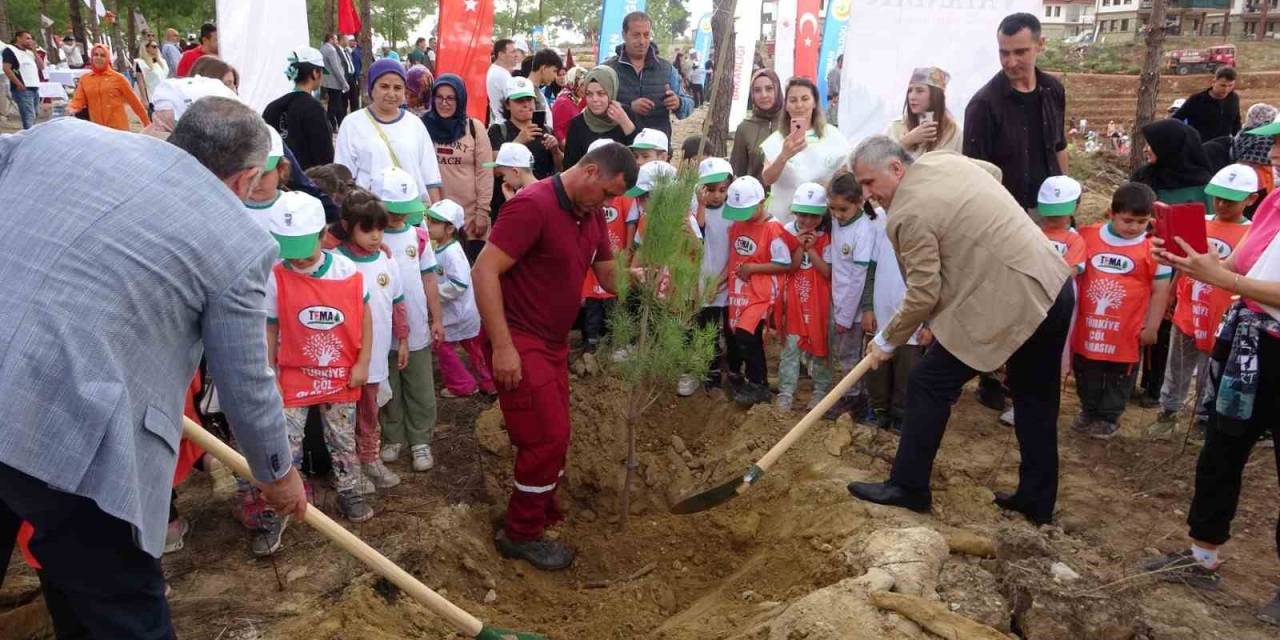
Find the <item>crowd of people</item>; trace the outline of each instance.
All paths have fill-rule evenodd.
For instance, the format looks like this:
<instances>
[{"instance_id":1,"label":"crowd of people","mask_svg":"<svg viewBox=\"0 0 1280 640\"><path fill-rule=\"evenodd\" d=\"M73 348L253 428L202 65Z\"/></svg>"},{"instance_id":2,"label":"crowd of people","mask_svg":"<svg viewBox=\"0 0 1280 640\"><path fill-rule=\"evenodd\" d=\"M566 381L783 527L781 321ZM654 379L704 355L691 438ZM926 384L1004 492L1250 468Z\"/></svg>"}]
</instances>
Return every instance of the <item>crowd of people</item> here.
<instances>
[{"instance_id":1,"label":"crowd of people","mask_svg":"<svg viewBox=\"0 0 1280 640\"><path fill-rule=\"evenodd\" d=\"M496 39L484 95L470 95L462 77L436 71L434 44L419 38L406 62L384 55L364 73L352 39L327 33L318 47L296 47L280 65L295 88L255 114L236 99L239 72L218 58L217 28L206 24L198 45L179 53L175 33L141 43L136 96L104 44L91 47L68 117L0 141L0 192L17 198L32 183L60 180L37 160L71 146L85 150L76 172L126 174L98 191L87 213L73 189L58 196L79 222L61 225L67 247L81 233L94 233L93 270L75 269L65 279L2 279L0 294L22 335L0 343L10 369L0 375L0 400L10 418L0 440L0 552L18 538L41 573L58 632L146 638L171 635L158 557L182 549L191 523L174 509L171 485L215 463L179 436L184 414L237 445L257 479L240 478L234 509L257 556L281 551L290 518L311 507L300 471L331 480L339 514L354 523L376 518L376 495L402 481L396 469L430 472L438 398L496 396L516 453L513 489L495 543L502 554L550 571L572 565L575 549L546 531L562 517L556 499L569 447L568 335L577 326L586 354L605 344L619 279L643 276L616 259L641 244L650 194L685 164L699 175L689 229L702 243L703 305L696 322L717 329L716 353L704 379L682 376L675 392L794 409L802 370L812 379L811 410L865 356L876 369L827 410L901 435L889 480L849 483L854 498L929 512L931 471L953 405L967 382L978 376L980 402L1005 412L1022 452L1018 487L994 502L1036 524L1052 522L1056 508L1061 380L1071 371L1082 406L1071 427L1085 437L1113 438L1131 393L1155 393L1162 410L1150 437L1172 434L1190 397L1193 436L1203 439L1190 515L1190 546L1148 563L1165 578L1214 587L1249 452L1280 418L1280 305L1279 209L1272 166L1280 162L1280 124L1274 107L1254 104L1241 124L1228 73L1172 115L1143 127L1148 162L1113 193L1103 223L1076 224L1083 185L1067 176L1066 89L1035 63L1044 46L1039 21L1027 13L1005 17L996 31L1001 67L958 118L947 109L948 72L930 66L907 77L901 115L855 147L831 121L814 80L756 69L749 88L750 113L737 128L729 157L713 157L697 135L673 152L672 123L697 107L710 63L684 51L669 63L652 41L652 19L635 11L622 22L623 42L605 63L587 69L516 39ZM26 271L65 270L63 253L39 251L51 238L9 218L0 239ZM1199 207L1210 251L1151 237L1152 222L1166 205ZM30 33L20 32L3 66L20 105L31 83ZM775 332L782 346L771 388L766 342ZM85 304L100 311L90 326L69 331ZM1280 592L1258 615L1280 624ZM467 115L474 99L489 105L484 121ZM72 606L76 599L110 601L110 607ZM146 128L131 134L126 106ZM128 338L98 326L129 326ZM142 195L146 212L124 205ZM86 554L107 545L120 554Z\"/></svg>"}]
</instances>

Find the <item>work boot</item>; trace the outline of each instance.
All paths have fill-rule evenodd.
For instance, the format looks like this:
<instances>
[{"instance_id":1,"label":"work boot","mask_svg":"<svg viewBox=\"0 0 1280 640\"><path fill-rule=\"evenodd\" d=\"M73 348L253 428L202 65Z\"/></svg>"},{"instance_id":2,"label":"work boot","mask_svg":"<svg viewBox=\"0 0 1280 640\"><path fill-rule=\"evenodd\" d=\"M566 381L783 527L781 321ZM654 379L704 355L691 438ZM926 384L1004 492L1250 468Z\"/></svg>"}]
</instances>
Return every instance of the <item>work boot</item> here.
<instances>
[{"instance_id":1,"label":"work boot","mask_svg":"<svg viewBox=\"0 0 1280 640\"><path fill-rule=\"evenodd\" d=\"M509 558L522 559L528 562L536 568L546 571L554 571L566 569L573 563L576 553L574 549L558 541L550 540L544 537L525 541L512 541L506 535L504 530L499 530L495 536L495 545L503 557Z\"/></svg>"},{"instance_id":2,"label":"work boot","mask_svg":"<svg viewBox=\"0 0 1280 640\"><path fill-rule=\"evenodd\" d=\"M381 448L380 457L383 462L395 462L398 458L403 445L395 443L384 443Z\"/></svg>"},{"instance_id":3,"label":"work boot","mask_svg":"<svg viewBox=\"0 0 1280 640\"><path fill-rule=\"evenodd\" d=\"M374 486L379 489L385 489L393 487L399 484L401 480L399 476L386 467L384 463L379 460L372 463L361 465L363 470L363 476L371 481Z\"/></svg>"},{"instance_id":4,"label":"work boot","mask_svg":"<svg viewBox=\"0 0 1280 640\"><path fill-rule=\"evenodd\" d=\"M282 548L282 537L288 523L288 518L282 518L270 510L262 513L259 519L260 526L255 532L251 547L252 552L255 556L264 557L272 555Z\"/></svg>"},{"instance_id":5,"label":"work boot","mask_svg":"<svg viewBox=\"0 0 1280 640\"><path fill-rule=\"evenodd\" d=\"M430 445L423 444L421 445L414 445L411 447L412 459L412 467L415 472L423 472L431 470L434 466L434 459L431 450Z\"/></svg>"},{"instance_id":6,"label":"work boot","mask_svg":"<svg viewBox=\"0 0 1280 640\"><path fill-rule=\"evenodd\" d=\"M181 550L184 546L185 537L190 530L191 526L190 521L185 518L179 518L169 523L166 532L163 554L173 553Z\"/></svg>"},{"instance_id":7,"label":"work boot","mask_svg":"<svg viewBox=\"0 0 1280 640\"><path fill-rule=\"evenodd\" d=\"M1155 421L1148 426L1145 433L1152 438L1164 438L1170 435L1175 429L1177 425L1177 412L1173 412L1161 410Z\"/></svg>"},{"instance_id":8,"label":"work boot","mask_svg":"<svg viewBox=\"0 0 1280 640\"><path fill-rule=\"evenodd\" d=\"M337 504L339 513L353 523L365 522L373 517L374 511L367 503L362 495L355 489L338 492Z\"/></svg>"},{"instance_id":9,"label":"work boot","mask_svg":"<svg viewBox=\"0 0 1280 640\"><path fill-rule=\"evenodd\" d=\"M1217 589L1221 582L1221 578L1214 569L1207 568L1194 557L1189 549L1176 552L1172 552L1145 562L1142 566L1143 570L1154 574L1163 581L1183 583L1195 588L1211 590Z\"/></svg>"},{"instance_id":10,"label":"work boot","mask_svg":"<svg viewBox=\"0 0 1280 640\"><path fill-rule=\"evenodd\" d=\"M1258 620L1273 625L1280 625L1280 591L1277 591L1265 605L1257 611L1256 616Z\"/></svg>"}]
</instances>

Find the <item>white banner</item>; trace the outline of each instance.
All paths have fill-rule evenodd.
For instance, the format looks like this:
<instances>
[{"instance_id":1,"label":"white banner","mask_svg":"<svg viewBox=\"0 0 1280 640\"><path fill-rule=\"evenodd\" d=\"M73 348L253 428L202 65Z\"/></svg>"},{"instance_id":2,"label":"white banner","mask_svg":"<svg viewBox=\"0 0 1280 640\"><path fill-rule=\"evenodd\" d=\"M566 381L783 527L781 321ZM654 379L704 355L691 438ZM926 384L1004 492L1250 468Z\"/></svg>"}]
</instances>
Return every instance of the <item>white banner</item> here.
<instances>
[{"instance_id":1,"label":"white banner","mask_svg":"<svg viewBox=\"0 0 1280 640\"><path fill-rule=\"evenodd\" d=\"M996 31L1004 16L1020 12L1039 14L1042 3L1033 0L854 0L847 28L845 54L839 104L839 128L855 144L868 136L885 133L892 120L901 117L909 79L914 68L936 66L950 73L951 81L946 90L947 109L962 126L965 108L971 97L1000 70Z\"/></svg>"},{"instance_id":2,"label":"white banner","mask_svg":"<svg viewBox=\"0 0 1280 640\"><path fill-rule=\"evenodd\" d=\"M733 67L734 80L733 95L730 111L728 129L733 132L745 117L749 107L751 75L754 69L754 60L756 45L760 32L761 24L760 13L762 0L738 0L735 11L734 22L735 41ZM721 69L716 69L716 73L721 73Z\"/></svg>"},{"instance_id":3,"label":"white banner","mask_svg":"<svg viewBox=\"0 0 1280 640\"><path fill-rule=\"evenodd\" d=\"M794 70L796 39L797 0L779 0L777 4L777 15L775 25L775 40L774 69L780 79L784 83L794 75Z\"/></svg>"},{"instance_id":4,"label":"white banner","mask_svg":"<svg viewBox=\"0 0 1280 640\"><path fill-rule=\"evenodd\" d=\"M217 0L217 10L220 57L237 69L240 76L239 97L256 111L261 112L270 102L293 89L293 84L285 76L288 56L294 48L310 45L305 0L273 0L269 2L245 2L241 0Z\"/></svg>"}]
</instances>

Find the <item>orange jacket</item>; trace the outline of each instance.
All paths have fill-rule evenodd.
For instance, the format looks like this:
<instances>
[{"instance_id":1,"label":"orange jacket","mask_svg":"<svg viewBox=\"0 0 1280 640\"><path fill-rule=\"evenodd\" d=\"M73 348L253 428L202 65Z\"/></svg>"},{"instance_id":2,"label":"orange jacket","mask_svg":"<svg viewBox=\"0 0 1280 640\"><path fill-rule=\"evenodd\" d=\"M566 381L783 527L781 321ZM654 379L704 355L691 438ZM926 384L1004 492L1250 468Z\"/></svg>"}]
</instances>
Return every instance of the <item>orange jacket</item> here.
<instances>
[{"instance_id":1,"label":"orange jacket","mask_svg":"<svg viewBox=\"0 0 1280 640\"><path fill-rule=\"evenodd\" d=\"M109 69L101 73L93 73L82 75L69 108L70 112L75 113L88 106L89 116L94 123L125 131L130 131L129 120L125 110L126 103L134 112L144 127L149 125L150 121L145 107L134 93L125 76L113 70Z\"/></svg>"}]
</instances>

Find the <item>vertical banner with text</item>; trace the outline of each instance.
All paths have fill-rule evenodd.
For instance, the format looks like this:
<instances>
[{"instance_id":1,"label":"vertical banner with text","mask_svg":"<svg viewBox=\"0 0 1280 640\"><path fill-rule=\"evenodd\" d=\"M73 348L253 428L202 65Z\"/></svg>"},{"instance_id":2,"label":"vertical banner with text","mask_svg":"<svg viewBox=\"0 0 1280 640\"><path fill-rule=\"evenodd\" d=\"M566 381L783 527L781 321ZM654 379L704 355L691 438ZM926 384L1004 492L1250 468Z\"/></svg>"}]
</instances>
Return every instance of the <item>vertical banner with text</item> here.
<instances>
[{"instance_id":1,"label":"vertical banner with text","mask_svg":"<svg viewBox=\"0 0 1280 640\"><path fill-rule=\"evenodd\" d=\"M852 0L828 0L826 15L823 25L822 41L818 59L817 75L816 79L822 104L826 105L830 89L827 82L827 77L831 69L836 67L836 59L844 50L846 27L850 16ZM835 87L835 92L839 93L839 87Z\"/></svg>"},{"instance_id":2,"label":"vertical banner with text","mask_svg":"<svg viewBox=\"0 0 1280 640\"><path fill-rule=\"evenodd\" d=\"M438 74L451 73L459 75L464 81L468 95L467 113L471 117L485 121L488 109L486 78L492 48L494 24L494 0L441 0L439 6L438 39L436 70Z\"/></svg>"},{"instance_id":3,"label":"vertical banner with text","mask_svg":"<svg viewBox=\"0 0 1280 640\"><path fill-rule=\"evenodd\" d=\"M604 0L601 13L600 38L600 44L596 63L601 63L615 54L616 48L623 43L622 32L622 20L628 14L635 11L644 11L646 7L646 0Z\"/></svg>"}]
</instances>

